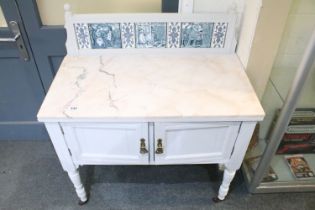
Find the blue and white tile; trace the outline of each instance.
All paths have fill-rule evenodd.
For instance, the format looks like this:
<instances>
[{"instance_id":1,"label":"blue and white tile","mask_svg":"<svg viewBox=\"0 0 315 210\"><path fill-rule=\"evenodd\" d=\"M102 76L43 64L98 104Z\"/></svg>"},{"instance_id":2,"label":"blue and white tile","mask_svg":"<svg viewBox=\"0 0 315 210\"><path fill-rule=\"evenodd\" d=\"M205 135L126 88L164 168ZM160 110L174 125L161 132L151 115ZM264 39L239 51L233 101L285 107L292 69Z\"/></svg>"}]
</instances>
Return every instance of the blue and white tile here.
<instances>
[{"instance_id":1,"label":"blue and white tile","mask_svg":"<svg viewBox=\"0 0 315 210\"><path fill-rule=\"evenodd\" d=\"M210 48L211 43L211 39L213 28L213 23L193 22L186 22L181 24L181 48Z\"/></svg>"},{"instance_id":2,"label":"blue and white tile","mask_svg":"<svg viewBox=\"0 0 315 210\"><path fill-rule=\"evenodd\" d=\"M92 24L88 24L89 31L91 39L91 47L94 49L118 48L122 48L120 25L119 23L96 23Z\"/></svg>"},{"instance_id":3,"label":"blue and white tile","mask_svg":"<svg viewBox=\"0 0 315 210\"><path fill-rule=\"evenodd\" d=\"M171 22L167 23L167 47L170 48L179 48L180 46L180 40L181 28L181 24L178 22Z\"/></svg>"},{"instance_id":4,"label":"blue and white tile","mask_svg":"<svg viewBox=\"0 0 315 210\"><path fill-rule=\"evenodd\" d=\"M166 23L136 23L136 47L139 48L165 48L166 46Z\"/></svg>"},{"instance_id":5,"label":"blue and white tile","mask_svg":"<svg viewBox=\"0 0 315 210\"><path fill-rule=\"evenodd\" d=\"M77 42L79 50L80 49L87 49L91 48L90 36L88 28L88 24L82 23L75 23L74 26L76 37Z\"/></svg>"},{"instance_id":6,"label":"blue and white tile","mask_svg":"<svg viewBox=\"0 0 315 210\"><path fill-rule=\"evenodd\" d=\"M228 23L224 22L218 22L214 24L213 35L212 34L211 48L224 48L225 41L228 25Z\"/></svg>"},{"instance_id":7,"label":"blue and white tile","mask_svg":"<svg viewBox=\"0 0 315 210\"><path fill-rule=\"evenodd\" d=\"M121 23L121 32L122 48L135 48L135 34L134 23Z\"/></svg>"}]
</instances>

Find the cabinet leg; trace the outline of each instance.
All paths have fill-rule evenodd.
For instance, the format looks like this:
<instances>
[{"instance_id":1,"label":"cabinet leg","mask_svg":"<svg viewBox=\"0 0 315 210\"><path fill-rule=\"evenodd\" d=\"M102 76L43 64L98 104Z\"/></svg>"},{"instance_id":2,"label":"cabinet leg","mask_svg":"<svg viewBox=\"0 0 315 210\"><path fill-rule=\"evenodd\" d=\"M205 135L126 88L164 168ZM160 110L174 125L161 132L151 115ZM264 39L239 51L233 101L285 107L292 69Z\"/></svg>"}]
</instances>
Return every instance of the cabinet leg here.
<instances>
[{"instance_id":1,"label":"cabinet leg","mask_svg":"<svg viewBox=\"0 0 315 210\"><path fill-rule=\"evenodd\" d=\"M231 182L235 175L236 171L237 170L231 170L225 169L224 171L223 180L219 190L218 196L215 198L213 198L214 203L215 202L218 202L224 200L229 190L229 187Z\"/></svg>"},{"instance_id":2,"label":"cabinet leg","mask_svg":"<svg viewBox=\"0 0 315 210\"><path fill-rule=\"evenodd\" d=\"M87 203L88 200L87 195L81 180L79 173L79 172L77 169L73 171L68 171L68 175L74 186L78 197L79 197L79 205L83 205L83 204Z\"/></svg>"}]
</instances>

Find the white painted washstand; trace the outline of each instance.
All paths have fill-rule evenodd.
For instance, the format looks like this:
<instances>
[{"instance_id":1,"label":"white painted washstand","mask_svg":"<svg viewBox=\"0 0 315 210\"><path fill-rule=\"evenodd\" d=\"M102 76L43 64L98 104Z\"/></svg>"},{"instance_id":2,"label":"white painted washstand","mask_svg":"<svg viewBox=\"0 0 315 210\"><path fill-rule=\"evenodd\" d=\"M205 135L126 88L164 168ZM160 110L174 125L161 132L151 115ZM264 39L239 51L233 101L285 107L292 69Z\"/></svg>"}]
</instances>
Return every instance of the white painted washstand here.
<instances>
[{"instance_id":1,"label":"white painted washstand","mask_svg":"<svg viewBox=\"0 0 315 210\"><path fill-rule=\"evenodd\" d=\"M224 177L215 201L224 200L235 173L240 167L256 123L264 118L264 112L239 59L235 52L235 17L230 14L204 14L200 15L186 14L130 14L108 15L73 15L67 5L65 11L67 38L66 46L68 54L64 59L44 101L38 114L38 120L44 122L62 166L73 183L81 204L87 203L88 199L78 171L79 166L86 165L156 165L179 164L224 164ZM104 24L121 33L121 45L117 48L95 49L98 43L94 42L89 24ZM167 43L157 46L144 45L137 39L139 28L148 27L152 29L151 36L156 35L154 29L156 22L165 26ZM183 38L187 24L196 25L204 29L210 25L214 28L209 35L203 29L201 41L200 37L184 44ZM200 43L207 44L210 35L210 45L200 48ZM171 36L174 31L180 36ZM163 39L162 35L156 39Z\"/></svg>"}]
</instances>

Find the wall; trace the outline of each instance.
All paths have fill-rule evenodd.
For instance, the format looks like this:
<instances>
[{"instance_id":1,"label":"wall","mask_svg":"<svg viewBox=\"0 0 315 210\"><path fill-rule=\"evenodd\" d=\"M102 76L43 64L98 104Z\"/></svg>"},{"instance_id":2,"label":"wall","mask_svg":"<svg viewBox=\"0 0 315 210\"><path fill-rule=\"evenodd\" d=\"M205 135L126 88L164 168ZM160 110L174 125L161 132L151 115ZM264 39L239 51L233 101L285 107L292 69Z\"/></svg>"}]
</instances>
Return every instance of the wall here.
<instances>
[{"instance_id":1,"label":"wall","mask_svg":"<svg viewBox=\"0 0 315 210\"><path fill-rule=\"evenodd\" d=\"M275 61L270 79L281 96L281 98L285 98L288 92L295 73L302 58L305 49L313 31L315 28L315 0L294 0L287 23L285 32ZM314 71L312 71L305 85L302 95L300 99L299 106L306 106L310 107L315 106L315 90Z\"/></svg>"},{"instance_id":2,"label":"wall","mask_svg":"<svg viewBox=\"0 0 315 210\"><path fill-rule=\"evenodd\" d=\"M259 17L255 34L250 53L248 60L248 64L246 68L247 74L252 83L259 98L262 98L270 76L275 59L280 43L288 15L289 13L292 0L262 0L262 8Z\"/></svg>"},{"instance_id":3,"label":"wall","mask_svg":"<svg viewBox=\"0 0 315 210\"><path fill-rule=\"evenodd\" d=\"M6 21L3 15L3 13L0 5L0 27L6 27L7 26Z\"/></svg>"},{"instance_id":4,"label":"wall","mask_svg":"<svg viewBox=\"0 0 315 210\"><path fill-rule=\"evenodd\" d=\"M291 4L291 0L241 0L227 0L223 1L211 0L194 0L194 12L235 12L242 15L242 19L237 20L240 24L238 30L240 34L239 41L238 39L237 53L244 66L247 73L259 98L261 98L265 90L271 71L272 67L279 45Z\"/></svg>"},{"instance_id":5,"label":"wall","mask_svg":"<svg viewBox=\"0 0 315 210\"><path fill-rule=\"evenodd\" d=\"M64 25L64 14L63 5L68 2L71 6L71 11L74 13L124 13L147 12L161 12L161 0L107 0L103 1L97 0L60 0L56 1L46 0L36 0L41 18L43 25Z\"/></svg>"},{"instance_id":6,"label":"wall","mask_svg":"<svg viewBox=\"0 0 315 210\"><path fill-rule=\"evenodd\" d=\"M193 11L199 13L215 13L219 12L228 13L235 13L238 17L236 23L237 28L235 33L240 36L237 37L238 41L237 53L245 68L247 64L254 35L258 17L260 10L261 4L261 0L227 0L223 1L209 0L194 0L194 4Z\"/></svg>"},{"instance_id":7,"label":"wall","mask_svg":"<svg viewBox=\"0 0 315 210\"><path fill-rule=\"evenodd\" d=\"M281 108L289 90L297 69L313 30L315 30L315 0L293 0L289 15L286 23L285 30L281 39L280 46L275 58L275 61L272 67L271 75L269 79L267 88L262 100L262 103L267 115L261 127L262 128L260 136L261 138L265 138L276 111ZM315 66L313 66L312 70L306 82L297 107L303 108L308 107L315 107Z\"/></svg>"},{"instance_id":8,"label":"wall","mask_svg":"<svg viewBox=\"0 0 315 210\"><path fill-rule=\"evenodd\" d=\"M68 2L72 7L72 11L76 13L100 13L104 12L109 13L119 12L123 13L144 12L161 12L161 0L108 0L104 1L96 0L60 0L56 1L46 0L36 0L41 18L43 25L64 25L64 16L63 5ZM6 27L6 22L3 16L2 11L0 5L0 27Z\"/></svg>"}]
</instances>

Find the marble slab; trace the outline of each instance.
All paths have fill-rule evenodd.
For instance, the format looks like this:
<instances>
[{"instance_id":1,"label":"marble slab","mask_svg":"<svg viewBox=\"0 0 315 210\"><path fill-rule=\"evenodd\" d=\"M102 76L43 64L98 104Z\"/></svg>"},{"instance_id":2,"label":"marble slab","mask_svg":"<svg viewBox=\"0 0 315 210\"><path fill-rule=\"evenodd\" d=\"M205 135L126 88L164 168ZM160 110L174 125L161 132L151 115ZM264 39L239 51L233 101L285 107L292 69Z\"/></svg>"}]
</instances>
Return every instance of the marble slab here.
<instances>
[{"instance_id":1,"label":"marble slab","mask_svg":"<svg viewBox=\"0 0 315 210\"><path fill-rule=\"evenodd\" d=\"M237 56L233 54L218 55L201 53L161 54L140 54L118 54L98 56L66 56L51 86L38 114L38 120L43 121L117 121L157 121L161 120L176 121L219 121L231 120L240 121L247 120L252 121L263 120L264 112L256 95Z\"/></svg>"}]
</instances>

